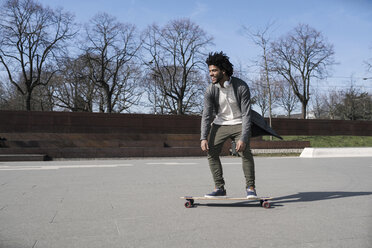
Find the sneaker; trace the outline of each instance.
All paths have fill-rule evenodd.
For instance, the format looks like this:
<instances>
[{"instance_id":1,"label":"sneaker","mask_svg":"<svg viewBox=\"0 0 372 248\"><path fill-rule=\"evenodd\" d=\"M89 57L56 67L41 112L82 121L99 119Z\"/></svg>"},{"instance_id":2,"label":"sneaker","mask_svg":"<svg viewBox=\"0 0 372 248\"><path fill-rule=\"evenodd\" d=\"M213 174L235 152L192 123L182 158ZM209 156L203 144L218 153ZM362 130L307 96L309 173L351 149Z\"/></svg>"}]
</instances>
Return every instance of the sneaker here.
<instances>
[{"instance_id":1,"label":"sneaker","mask_svg":"<svg viewBox=\"0 0 372 248\"><path fill-rule=\"evenodd\" d=\"M226 196L226 190L224 189L220 189L216 188L212 193L208 194L205 195L205 197L211 198L215 197L219 197Z\"/></svg>"},{"instance_id":2,"label":"sneaker","mask_svg":"<svg viewBox=\"0 0 372 248\"><path fill-rule=\"evenodd\" d=\"M256 191L254 188L253 190L248 188L246 191L247 193L247 199L256 199L257 197Z\"/></svg>"}]
</instances>

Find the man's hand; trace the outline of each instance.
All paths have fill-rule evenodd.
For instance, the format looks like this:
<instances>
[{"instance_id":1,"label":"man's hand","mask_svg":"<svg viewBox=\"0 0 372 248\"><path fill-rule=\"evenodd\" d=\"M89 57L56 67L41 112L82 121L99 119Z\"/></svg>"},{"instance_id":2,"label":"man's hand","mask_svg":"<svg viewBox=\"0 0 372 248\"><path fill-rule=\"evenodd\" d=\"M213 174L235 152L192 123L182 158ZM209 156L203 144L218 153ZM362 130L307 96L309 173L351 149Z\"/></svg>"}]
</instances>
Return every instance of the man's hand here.
<instances>
[{"instance_id":1,"label":"man's hand","mask_svg":"<svg viewBox=\"0 0 372 248\"><path fill-rule=\"evenodd\" d=\"M202 151L206 151L205 152L209 150L208 141L209 140L202 140L201 143L201 147Z\"/></svg>"},{"instance_id":2,"label":"man's hand","mask_svg":"<svg viewBox=\"0 0 372 248\"><path fill-rule=\"evenodd\" d=\"M246 143L242 142L244 141L239 140L236 144L236 150L237 152L241 152L245 150L246 146Z\"/></svg>"}]
</instances>

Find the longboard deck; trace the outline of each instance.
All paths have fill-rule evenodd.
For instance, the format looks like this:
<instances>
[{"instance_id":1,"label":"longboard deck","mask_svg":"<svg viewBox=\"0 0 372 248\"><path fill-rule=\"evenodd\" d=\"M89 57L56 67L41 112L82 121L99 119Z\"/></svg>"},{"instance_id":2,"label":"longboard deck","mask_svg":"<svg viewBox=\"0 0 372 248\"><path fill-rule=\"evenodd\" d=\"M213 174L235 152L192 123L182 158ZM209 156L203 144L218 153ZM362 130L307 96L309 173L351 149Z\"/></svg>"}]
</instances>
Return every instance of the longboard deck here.
<instances>
[{"instance_id":1,"label":"longboard deck","mask_svg":"<svg viewBox=\"0 0 372 248\"><path fill-rule=\"evenodd\" d=\"M253 201L268 200L275 199L272 197L259 197L251 199L249 199L245 197L199 197L187 196L183 196L185 197L181 197L181 199L185 199L202 200L236 200Z\"/></svg>"},{"instance_id":2,"label":"longboard deck","mask_svg":"<svg viewBox=\"0 0 372 248\"><path fill-rule=\"evenodd\" d=\"M197 197L189 196L179 197L186 200L185 207L188 208L194 207L195 204L194 203L195 200L217 200L224 201L222 200L245 201L260 201L260 205L265 208L270 208L270 203L267 201L275 198L271 197L259 197L251 199L249 199L245 197Z\"/></svg>"}]
</instances>

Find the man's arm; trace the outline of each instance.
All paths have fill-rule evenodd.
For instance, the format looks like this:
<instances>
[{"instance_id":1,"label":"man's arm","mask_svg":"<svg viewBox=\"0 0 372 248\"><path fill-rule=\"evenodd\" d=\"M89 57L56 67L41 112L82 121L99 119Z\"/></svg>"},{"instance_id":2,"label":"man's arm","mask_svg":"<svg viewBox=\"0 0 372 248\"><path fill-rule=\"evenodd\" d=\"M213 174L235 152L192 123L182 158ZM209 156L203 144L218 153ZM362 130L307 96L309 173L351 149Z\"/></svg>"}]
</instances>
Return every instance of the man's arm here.
<instances>
[{"instance_id":1,"label":"man's arm","mask_svg":"<svg viewBox=\"0 0 372 248\"><path fill-rule=\"evenodd\" d=\"M246 146L246 143L241 140L239 140L236 144L236 150L237 152L241 152L245 150Z\"/></svg>"},{"instance_id":2,"label":"man's arm","mask_svg":"<svg viewBox=\"0 0 372 248\"><path fill-rule=\"evenodd\" d=\"M251 131L251 104L250 93L248 85L244 85L246 86L240 86L239 90L240 98L241 109L242 117L242 134L240 140L246 144L249 142L250 135ZM240 142L237 142L237 150L238 148L238 143Z\"/></svg>"},{"instance_id":3,"label":"man's arm","mask_svg":"<svg viewBox=\"0 0 372 248\"><path fill-rule=\"evenodd\" d=\"M207 87L207 89L204 96L204 105L201 122L201 137L200 139L201 141L206 140L208 139L209 131L210 133L211 124L214 118L213 105L213 101L211 91L212 84Z\"/></svg>"},{"instance_id":4,"label":"man's arm","mask_svg":"<svg viewBox=\"0 0 372 248\"><path fill-rule=\"evenodd\" d=\"M205 152L209 150L208 141L209 140L201 140L201 147L202 151L206 151Z\"/></svg>"}]
</instances>

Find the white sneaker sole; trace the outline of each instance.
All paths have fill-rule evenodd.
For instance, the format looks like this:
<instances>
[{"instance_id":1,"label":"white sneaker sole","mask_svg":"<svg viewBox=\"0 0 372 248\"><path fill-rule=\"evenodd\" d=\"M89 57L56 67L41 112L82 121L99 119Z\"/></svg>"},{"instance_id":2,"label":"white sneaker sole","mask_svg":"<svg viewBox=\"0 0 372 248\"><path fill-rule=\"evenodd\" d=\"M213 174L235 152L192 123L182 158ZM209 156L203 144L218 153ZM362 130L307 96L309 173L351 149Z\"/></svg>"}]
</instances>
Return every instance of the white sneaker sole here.
<instances>
[{"instance_id":1,"label":"white sneaker sole","mask_svg":"<svg viewBox=\"0 0 372 248\"><path fill-rule=\"evenodd\" d=\"M206 195L203 197L208 198L227 198L227 196L210 196Z\"/></svg>"}]
</instances>

